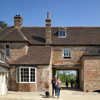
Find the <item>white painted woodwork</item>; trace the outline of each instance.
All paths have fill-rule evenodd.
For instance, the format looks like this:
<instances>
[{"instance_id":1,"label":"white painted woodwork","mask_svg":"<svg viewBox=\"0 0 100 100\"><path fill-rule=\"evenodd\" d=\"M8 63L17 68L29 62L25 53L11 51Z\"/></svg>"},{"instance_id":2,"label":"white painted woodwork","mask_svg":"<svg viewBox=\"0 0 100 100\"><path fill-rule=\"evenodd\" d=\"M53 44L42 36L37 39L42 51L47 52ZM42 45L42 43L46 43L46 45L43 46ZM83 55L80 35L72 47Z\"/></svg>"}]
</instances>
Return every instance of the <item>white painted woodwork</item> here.
<instances>
[{"instance_id":1,"label":"white painted woodwork","mask_svg":"<svg viewBox=\"0 0 100 100\"><path fill-rule=\"evenodd\" d=\"M6 95L8 90L7 87L7 78L8 70L4 68L3 69L0 65L0 95Z\"/></svg>"}]
</instances>

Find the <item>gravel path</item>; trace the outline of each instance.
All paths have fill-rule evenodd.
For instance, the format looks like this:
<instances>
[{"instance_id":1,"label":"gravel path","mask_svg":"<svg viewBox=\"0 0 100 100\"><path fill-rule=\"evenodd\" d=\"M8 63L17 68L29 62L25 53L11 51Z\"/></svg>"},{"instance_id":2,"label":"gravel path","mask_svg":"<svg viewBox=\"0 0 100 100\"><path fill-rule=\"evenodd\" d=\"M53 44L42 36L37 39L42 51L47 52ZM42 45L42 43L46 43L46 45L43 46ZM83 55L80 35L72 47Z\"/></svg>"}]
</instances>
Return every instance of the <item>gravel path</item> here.
<instances>
[{"instance_id":1,"label":"gravel path","mask_svg":"<svg viewBox=\"0 0 100 100\"><path fill-rule=\"evenodd\" d=\"M17 92L9 91L7 95L5 96L0 96L0 100L58 100L56 96L54 97L50 96L49 98L46 98L44 93L42 92ZM61 95L59 99L60 100L99 100L100 98L100 93L94 92L86 92L71 90L61 90Z\"/></svg>"}]
</instances>

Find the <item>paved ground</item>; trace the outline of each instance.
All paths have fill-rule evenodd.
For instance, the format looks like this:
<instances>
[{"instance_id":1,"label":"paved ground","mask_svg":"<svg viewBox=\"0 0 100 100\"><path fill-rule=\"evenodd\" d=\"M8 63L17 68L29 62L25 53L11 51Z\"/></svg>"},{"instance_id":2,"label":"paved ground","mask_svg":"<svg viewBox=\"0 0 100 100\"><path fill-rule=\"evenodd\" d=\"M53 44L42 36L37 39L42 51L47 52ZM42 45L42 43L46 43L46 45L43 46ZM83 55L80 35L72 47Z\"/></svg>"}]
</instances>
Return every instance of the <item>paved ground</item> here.
<instances>
[{"instance_id":1,"label":"paved ground","mask_svg":"<svg viewBox=\"0 0 100 100\"><path fill-rule=\"evenodd\" d=\"M53 97L51 96L50 98L46 98L43 92L19 92L9 91L7 95L5 96L0 96L0 100L57 100L57 97ZM100 93L94 92L86 92L88 93L80 91L76 90L78 91L74 90L69 90L71 89L67 90L61 90L61 95L59 99L60 100L100 100Z\"/></svg>"}]
</instances>

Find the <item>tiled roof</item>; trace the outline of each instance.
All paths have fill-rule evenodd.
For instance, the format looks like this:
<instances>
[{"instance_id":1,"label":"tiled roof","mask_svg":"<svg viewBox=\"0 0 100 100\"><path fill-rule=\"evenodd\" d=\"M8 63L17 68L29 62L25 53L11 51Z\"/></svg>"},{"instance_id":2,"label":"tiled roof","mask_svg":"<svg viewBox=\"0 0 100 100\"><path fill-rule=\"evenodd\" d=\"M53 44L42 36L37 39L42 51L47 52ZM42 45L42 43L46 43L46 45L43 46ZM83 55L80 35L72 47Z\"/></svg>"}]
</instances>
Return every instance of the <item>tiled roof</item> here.
<instances>
[{"instance_id":1,"label":"tiled roof","mask_svg":"<svg viewBox=\"0 0 100 100\"><path fill-rule=\"evenodd\" d=\"M28 52L28 54L20 58L16 61L14 61L11 63L9 64L31 64L38 65L45 64L49 64L50 62L51 48L50 47L42 46L30 46Z\"/></svg>"},{"instance_id":2,"label":"tiled roof","mask_svg":"<svg viewBox=\"0 0 100 100\"><path fill-rule=\"evenodd\" d=\"M9 27L7 28L6 28L0 32L0 41L28 41L24 36L22 32L18 29L10 27Z\"/></svg>"},{"instance_id":3,"label":"tiled roof","mask_svg":"<svg viewBox=\"0 0 100 100\"><path fill-rule=\"evenodd\" d=\"M52 41L52 45L100 45L100 27L65 27L67 32L66 38L59 38L58 36L58 32L60 28L63 28L61 27L51 27L51 31L52 37L51 36ZM19 30L20 29L16 29L12 27L7 27L9 28L6 28L2 31L0 33L0 41L29 41L30 44L36 45L40 44L38 45L44 45L45 43L45 27L23 27Z\"/></svg>"},{"instance_id":4,"label":"tiled roof","mask_svg":"<svg viewBox=\"0 0 100 100\"><path fill-rule=\"evenodd\" d=\"M56 28L52 28L52 41L54 45L74 45L72 44L77 45L91 45L89 44L96 45L100 45L100 27L66 27L67 35L66 33L66 38L58 38L58 33L59 27L54 27Z\"/></svg>"},{"instance_id":5,"label":"tiled roof","mask_svg":"<svg viewBox=\"0 0 100 100\"><path fill-rule=\"evenodd\" d=\"M31 44L45 44L45 27L23 27L21 30L28 39Z\"/></svg>"}]
</instances>

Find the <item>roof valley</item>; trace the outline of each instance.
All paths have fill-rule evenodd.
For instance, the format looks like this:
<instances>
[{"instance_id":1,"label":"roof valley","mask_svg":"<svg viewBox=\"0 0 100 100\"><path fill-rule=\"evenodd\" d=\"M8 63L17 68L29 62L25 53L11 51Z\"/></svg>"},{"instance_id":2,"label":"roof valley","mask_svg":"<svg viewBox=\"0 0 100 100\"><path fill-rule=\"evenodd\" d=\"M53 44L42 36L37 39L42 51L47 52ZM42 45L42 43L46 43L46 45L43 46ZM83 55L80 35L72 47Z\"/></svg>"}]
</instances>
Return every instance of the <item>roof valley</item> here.
<instances>
[{"instance_id":1,"label":"roof valley","mask_svg":"<svg viewBox=\"0 0 100 100\"><path fill-rule=\"evenodd\" d=\"M23 33L20 29L17 29L23 38L27 41L30 41L28 39Z\"/></svg>"}]
</instances>

